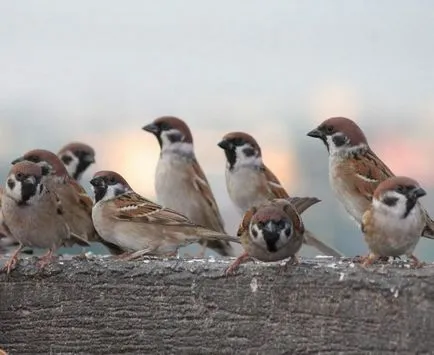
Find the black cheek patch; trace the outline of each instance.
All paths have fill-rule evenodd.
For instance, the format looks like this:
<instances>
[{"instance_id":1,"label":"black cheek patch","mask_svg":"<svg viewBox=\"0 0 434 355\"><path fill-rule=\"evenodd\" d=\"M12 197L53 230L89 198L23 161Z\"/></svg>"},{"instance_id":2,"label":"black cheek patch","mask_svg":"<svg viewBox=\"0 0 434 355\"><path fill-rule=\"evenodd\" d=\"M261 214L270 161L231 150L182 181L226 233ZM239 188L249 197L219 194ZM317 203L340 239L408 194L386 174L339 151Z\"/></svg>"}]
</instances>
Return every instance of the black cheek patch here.
<instances>
[{"instance_id":1,"label":"black cheek patch","mask_svg":"<svg viewBox=\"0 0 434 355\"><path fill-rule=\"evenodd\" d=\"M47 165L43 165L41 168L42 175L45 176L49 175L50 173L50 169Z\"/></svg>"},{"instance_id":2,"label":"black cheek patch","mask_svg":"<svg viewBox=\"0 0 434 355\"><path fill-rule=\"evenodd\" d=\"M344 136L340 134L339 134L332 136L332 139L336 147L340 147L345 145L347 142L347 138Z\"/></svg>"},{"instance_id":3,"label":"black cheek patch","mask_svg":"<svg viewBox=\"0 0 434 355\"><path fill-rule=\"evenodd\" d=\"M167 137L170 142L173 143L179 142L183 140L183 135L182 135L178 133L171 133L166 135L168 136Z\"/></svg>"},{"instance_id":4,"label":"black cheek patch","mask_svg":"<svg viewBox=\"0 0 434 355\"><path fill-rule=\"evenodd\" d=\"M246 157L250 157L255 155L255 150L253 148L249 147L245 148L242 151Z\"/></svg>"},{"instance_id":5,"label":"black cheek patch","mask_svg":"<svg viewBox=\"0 0 434 355\"><path fill-rule=\"evenodd\" d=\"M289 238L291 234L292 231L291 227L288 227L284 230L285 236Z\"/></svg>"},{"instance_id":6,"label":"black cheek patch","mask_svg":"<svg viewBox=\"0 0 434 355\"><path fill-rule=\"evenodd\" d=\"M387 205L388 206L395 206L398 201L398 198L394 197L386 197L383 199L383 203Z\"/></svg>"},{"instance_id":7,"label":"black cheek patch","mask_svg":"<svg viewBox=\"0 0 434 355\"><path fill-rule=\"evenodd\" d=\"M251 232L254 238L257 238L258 234L257 230L256 229L252 229Z\"/></svg>"},{"instance_id":8,"label":"black cheek patch","mask_svg":"<svg viewBox=\"0 0 434 355\"><path fill-rule=\"evenodd\" d=\"M124 193L126 191L123 189L115 189L114 194L116 196L118 196Z\"/></svg>"},{"instance_id":9,"label":"black cheek patch","mask_svg":"<svg viewBox=\"0 0 434 355\"><path fill-rule=\"evenodd\" d=\"M15 182L13 180L9 179L8 178L7 183L8 187L12 190L13 190L15 186Z\"/></svg>"}]
</instances>

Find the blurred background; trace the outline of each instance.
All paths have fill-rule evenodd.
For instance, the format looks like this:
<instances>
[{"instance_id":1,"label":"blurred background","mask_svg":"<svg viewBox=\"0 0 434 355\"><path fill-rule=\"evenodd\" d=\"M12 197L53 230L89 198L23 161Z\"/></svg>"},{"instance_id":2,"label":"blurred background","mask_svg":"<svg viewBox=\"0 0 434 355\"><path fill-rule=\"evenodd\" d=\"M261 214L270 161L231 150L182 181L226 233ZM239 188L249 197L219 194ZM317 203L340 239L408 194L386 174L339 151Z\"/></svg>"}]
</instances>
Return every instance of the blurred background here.
<instances>
[{"instance_id":1,"label":"blurred background","mask_svg":"<svg viewBox=\"0 0 434 355\"><path fill-rule=\"evenodd\" d=\"M278 177L291 195L308 195L320 197L323 201L306 212L304 217L307 227L347 255L363 254L367 251L360 232L335 199L329 187L327 152L321 141L307 137L306 133L328 117L340 115L354 119L364 130L373 149L396 174L404 174L417 178L429 193L422 201L434 215L434 165L432 155L434 148L434 1L383 0L379 1L314 0L232 1L173 0L151 1L78 0L69 2L39 1L15 2L2 0L0 6L0 179L4 181L12 159L32 148L43 148L55 151L70 141L82 141L96 148L96 162L84 177L86 189L90 191L89 178L99 169L115 170L122 174L136 191L154 199L154 171L159 153L156 138L140 129L143 125L162 115L175 115L185 120L192 129L197 157L207 175L230 233L235 233L240 217L227 195L224 176L225 162L223 151L215 144L229 131L242 130L252 134L262 147L265 162ZM434 241L422 240L415 254L425 260L434 261ZM304 248L301 255L316 255L315 251Z\"/></svg>"}]
</instances>

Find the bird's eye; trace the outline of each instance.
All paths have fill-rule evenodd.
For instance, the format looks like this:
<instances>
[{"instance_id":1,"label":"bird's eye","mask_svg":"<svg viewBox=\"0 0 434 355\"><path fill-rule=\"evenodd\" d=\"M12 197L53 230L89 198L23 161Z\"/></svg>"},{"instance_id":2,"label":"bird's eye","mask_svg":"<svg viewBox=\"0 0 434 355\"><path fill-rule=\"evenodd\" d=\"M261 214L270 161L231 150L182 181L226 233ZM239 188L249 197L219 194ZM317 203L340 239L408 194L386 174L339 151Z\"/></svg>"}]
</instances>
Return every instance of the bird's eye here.
<instances>
[{"instance_id":1,"label":"bird's eye","mask_svg":"<svg viewBox=\"0 0 434 355\"><path fill-rule=\"evenodd\" d=\"M32 155L26 159L32 162L37 163L41 162L40 161L40 158L38 156Z\"/></svg>"},{"instance_id":2,"label":"bird's eye","mask_svg":"<svg viewBox=\"0 0 434 355\"><path fill-rule=\"evenodd\" d=\"M233 140L233 144L237 146L240 146L244 144L244 142L242 138L236 138Z\"/></svg>"},{"instance_id":3,"label":"bird's eye","mask_svg":"<svg viewBox=\"0 0 434 355\"><path fill-rule=\"evenodd\" d=\"M285 226L285 221L283 220L279 220L281 221L276 222L276 226L280 229L283 229Z\"/></svg>"},{"instance_id":4,"label":"bird's eye","mask_svg":"<svg viewBox=\"0 0 434 355\"><path fill-rule=\"evenodd\" d=\"M167 122L161 122L159 126L160 126L160 130L164 131L165 130L170 130L171 128Z\"/></svg>"},{"instance_id":5,"label":"bird's eye","mask_svg":"<svg viewBox=\"0 0 434 355\"><path fill-rule=\"evenodd\" d=\"M259 221L258 223L257 221L257 225L261 230L265 225L265 223L261 221Z\"/></svg>"},{"instance_id":6,"label":"bird's eye","mask_svg":"<svg viewBox=\"0 0 434 355\"><path fill-rule=\"evenodd\" d=\"M396 191L400 193L404 193L405 191L405 187L402 185L398 185L396 189Z\"/></svg>"},{"instance_id":7,"label":"bird's eye","mask_svg":"<svg viewBox=\"0 0 434 355\"><path fill-rule=\"evenodd\" d=\"M111 176L109 179L109 183L112 184L116 184L116 180L114 176Z\"/></svg>"},{"instance_id":8,"label":"bird's eye","mask_svg":"<svg viewBox=\"0 0 434 355\"><path fill-rule=\"evenodd\" d=\"M327 134L332 134L334 131L334 127L332 126L327 126L326 125L325 130Z\"/></svg>"},{"instance_id":9,"label":"bird's eye","mask_svg":"<svg viewBox=\"0 0 434 355\"><path fill-rule=\"evenodd\" d=\"M19 173L16 174L16 178L19 180L21 180L25 177L24 176L23 174L19 172Z\"/></svg>"}]
</instances>

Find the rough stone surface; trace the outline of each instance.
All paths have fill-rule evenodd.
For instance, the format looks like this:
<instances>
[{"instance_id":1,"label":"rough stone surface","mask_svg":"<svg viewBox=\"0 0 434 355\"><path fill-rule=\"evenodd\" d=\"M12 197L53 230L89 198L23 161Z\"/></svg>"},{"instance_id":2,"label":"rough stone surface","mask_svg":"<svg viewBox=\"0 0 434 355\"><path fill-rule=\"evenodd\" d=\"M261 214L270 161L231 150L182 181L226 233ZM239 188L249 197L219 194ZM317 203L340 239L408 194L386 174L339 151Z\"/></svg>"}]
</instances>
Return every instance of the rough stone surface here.
<instances>
[{"instance_id":1,"label":"rough stone surface","mask_svg":"<svg viewBox=\"0 0 434 355\"><path fill-rule=\"evenodd\" d=\"M130 262L101 258L61 260L42 270L35 269L35 257L21 261L19 267L8 276L0 274L0 347L12 354L62 353L105 354L135 353L142 354L302 354L425 353L432 353L434 345L434 266L429 265L419 270L412 270L402 263L379 265L366 269L347 261L328 259L302 260L301 265L284 268L278 264L249 263L242 265L234 276L222 276L229 260L146 260Z\"/></svg>"}]
</instances>

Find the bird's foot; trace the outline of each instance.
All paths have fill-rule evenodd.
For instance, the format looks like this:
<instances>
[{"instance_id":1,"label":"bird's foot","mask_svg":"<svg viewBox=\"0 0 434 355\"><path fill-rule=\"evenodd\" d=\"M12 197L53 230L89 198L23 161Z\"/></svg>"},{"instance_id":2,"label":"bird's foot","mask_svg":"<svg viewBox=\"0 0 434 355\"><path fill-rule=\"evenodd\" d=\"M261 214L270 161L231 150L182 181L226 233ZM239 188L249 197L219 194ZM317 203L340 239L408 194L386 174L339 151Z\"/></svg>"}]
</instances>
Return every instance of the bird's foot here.
<instances>
[{"instance_id":1,"label":"bird's foot","mask_svg":"<svg viewBox=\"0 0 434 355\"><path fill-rule=\"evenodd\" d=\"M13 255L5 264L0 271L2 272L6 272L6 274L8 274L13 270L16 268L18 261L18 257L17 255Z\"/></svg>"},{"instance_id":2,"label":"bird's foot","mask_svg":"<svg viewBox=\"0 0 434 355\"><path fill-rule=\"evenodd\" d=\"M371 253L367 256L362 256L361 259L361 263L363 267L366 267L372 265L379 257L376 255L372 253Z\"/></svg>"},{"instance_id":3,"label":"bird's foot","mask_svg":"<svg viewBox=\"0 0 434 355\"><path fill-rule=\"evenodd\" d=\"M289 264L291 266L293 266L299 265L300 262L298 257L295 255L293 255L282 263L280 264L279 273L287 272Z\"/></svg>"},{"instance_id":4,"label":"bird's foot","mask_svg":"<svg viewBox=\"0 0 434 355\"><path fill-rule=\"evenodd\" d=\"M424 267L427 264L424 262L420 261L417 257L412 254L408 257L411 259L410 267L416 269Z\"/></svg>"},{"instance_id":5,"label":"bird's foot","mask_svg":"<svg viewBox=\"0 0 434 355\"><path fill-rule=\"evenodd\" d=\"M246 252L245 252L239 256L225 271L225 276L228 276L233 274L239 266L241 264L247 261L250 257L248 253Z\"/></svg>"},{"instance_id":6,"label":"bird's foot","mask_svg":"<svg viewBox=\"0 0 434 355\"><path fill-rule=\"evenodd\" d=\"M40 257L36 264L36 266L40 269L44 268L45 267L52 262L53 258L54 260L53 250L50 249L47 253Z\"/></svg>"},{"instance_id":7,"label":"bird's foot","mask_svg":"<svg viewBox=\"0 0 434 355\"><path fill-rule=\"evenodd\" d=\"M2 272L6 272L6 274L9 274L12 270L16 268L18 261L18 256L24 246L20 244L19 246L14 252L10 258L0 270Z\"/></svg>"}]
</instances>

